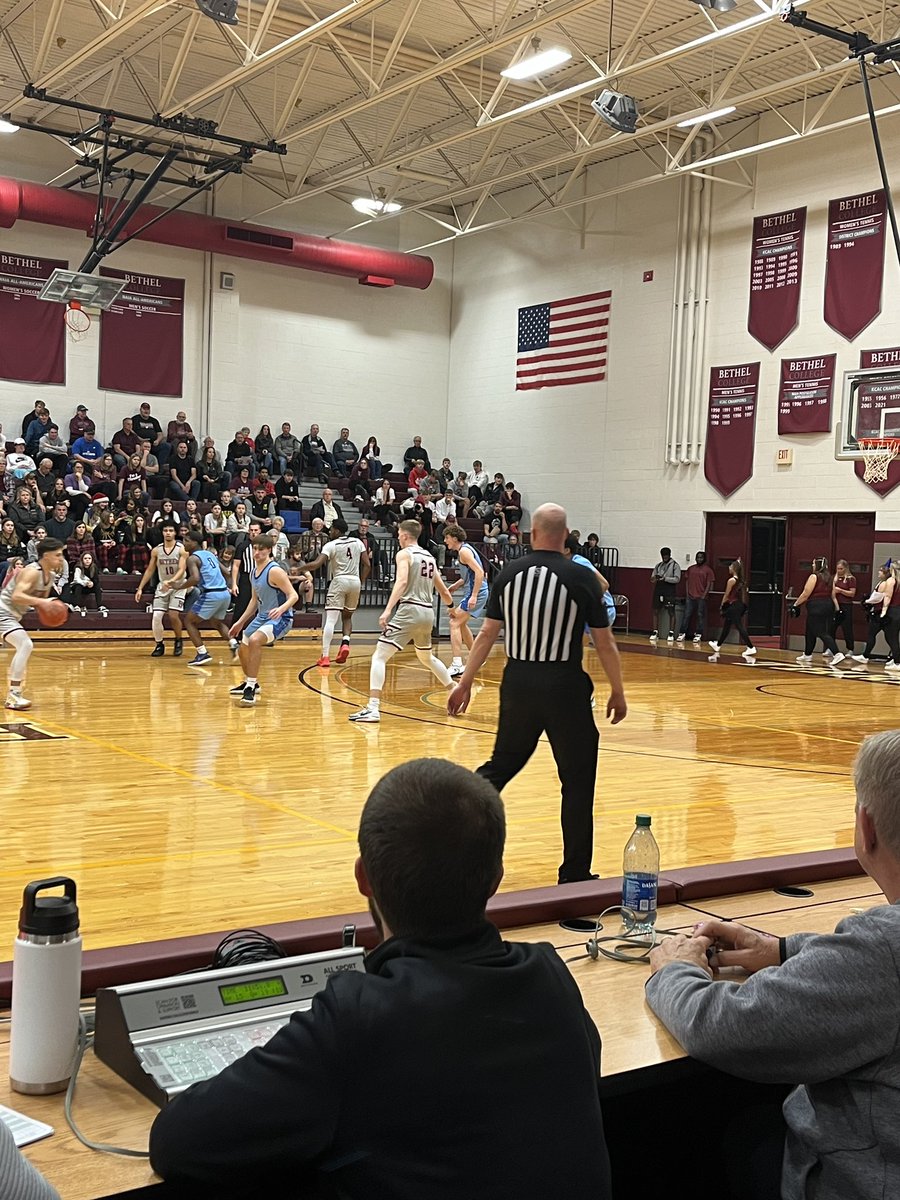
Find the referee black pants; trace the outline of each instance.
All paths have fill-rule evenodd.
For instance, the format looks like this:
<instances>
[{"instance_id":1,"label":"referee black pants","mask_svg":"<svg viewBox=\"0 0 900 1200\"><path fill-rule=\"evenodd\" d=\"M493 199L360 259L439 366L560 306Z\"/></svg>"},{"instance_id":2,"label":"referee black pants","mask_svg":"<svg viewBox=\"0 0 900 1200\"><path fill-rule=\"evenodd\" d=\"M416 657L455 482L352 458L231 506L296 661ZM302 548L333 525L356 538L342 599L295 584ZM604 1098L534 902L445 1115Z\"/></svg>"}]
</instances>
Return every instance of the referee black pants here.
<instances>
[{"instance_id":1,"label":"referee black pants","mask_svg":"<svg viewBox=\"0 0 900 1200\"><path fill-rule=\"evenodd\" d=\"M599 738L591 706L593 686L589 676L579 667L560 664L526 664L509 661L505 669L500 691L500 710L497 734L491 759L476 771L500 791L526 764L536 749L541 734L547 733L561 785L561 818L563 841L563 860L559 870L559 883L580 881L590 877L593 846L593 810Z\"/></svg>"}]
</instances>

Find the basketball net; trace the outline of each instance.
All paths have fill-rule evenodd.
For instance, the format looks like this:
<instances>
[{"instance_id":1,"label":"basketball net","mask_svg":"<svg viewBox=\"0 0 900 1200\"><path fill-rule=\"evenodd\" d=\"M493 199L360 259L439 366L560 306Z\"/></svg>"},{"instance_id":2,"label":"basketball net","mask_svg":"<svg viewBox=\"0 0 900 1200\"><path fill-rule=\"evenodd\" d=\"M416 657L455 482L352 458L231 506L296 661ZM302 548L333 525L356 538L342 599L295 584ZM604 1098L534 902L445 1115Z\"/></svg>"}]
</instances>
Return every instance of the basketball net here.
<instances>
[{"instance_id":1,"label":"basketball net","mask_svg":"<svg viewBox=\"0 0 900 1200\"><path fill-rule=\"evenodd\" d=\"M83 310L79 300L70 300L67 305L64 312L64 319L71 341L80 343L87 335L91 326L91 316Z\"/></svg>"},{"instance_id":2,"label":"basketball net","mask_svg":"<svg viewBox=\"0 0 900 1200\"><path fill-rule=\"evenodd\" d=\"M866 483L876 483L886 481L890 465L900 452L900 439L896 438L860 438L859 443L860 449L865 465L863 478Z\"/></svg>"}]
</instances>

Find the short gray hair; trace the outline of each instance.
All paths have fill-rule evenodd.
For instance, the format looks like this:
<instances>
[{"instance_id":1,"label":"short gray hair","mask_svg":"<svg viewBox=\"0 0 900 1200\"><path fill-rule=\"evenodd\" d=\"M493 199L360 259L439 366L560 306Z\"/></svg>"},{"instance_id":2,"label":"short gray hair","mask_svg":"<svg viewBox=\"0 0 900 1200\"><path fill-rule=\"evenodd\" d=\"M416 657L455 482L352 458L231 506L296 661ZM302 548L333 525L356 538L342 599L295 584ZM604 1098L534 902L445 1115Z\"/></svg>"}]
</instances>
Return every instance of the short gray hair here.
<instances>
[{"instance_id":1,"label":"short gray hair","mask_svg":"<svg viewBox=\"0 0 900 1200\"><path fill-rule=\"evenodd\" d=\"M854 780L858 805L864 807L872 819L880 838L893 854L900 858L900 730L888 730L870 736L863 741L854 764Z\"/></svg>"}]
</instances>

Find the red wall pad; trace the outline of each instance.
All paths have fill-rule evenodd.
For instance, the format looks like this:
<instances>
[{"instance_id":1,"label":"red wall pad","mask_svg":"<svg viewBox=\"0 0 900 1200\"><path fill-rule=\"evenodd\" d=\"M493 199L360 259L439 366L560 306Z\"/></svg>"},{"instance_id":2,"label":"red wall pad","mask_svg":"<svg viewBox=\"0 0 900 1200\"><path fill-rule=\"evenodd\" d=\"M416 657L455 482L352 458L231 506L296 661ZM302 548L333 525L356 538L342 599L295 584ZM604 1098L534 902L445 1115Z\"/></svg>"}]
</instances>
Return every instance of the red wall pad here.
<instances>
[{"instance_id":1,"label":"red wall pad","mask_svg":"<svg viewBox=\"0 0 900 1200\"><path fill-rule=\"evenodd\" d=\"M433 280L434 264L428 257L296 233L182 211L165 216L144 233L138 234L139 240L353 278L366 285L383 287L396 285L426 290ZM18 219L82 231L89 237L97 208L94 196L0 176L0 227L11 228ZM154 205L141 206L121 236L127 236L164 211Z\"/></svg>"}]
</instances>

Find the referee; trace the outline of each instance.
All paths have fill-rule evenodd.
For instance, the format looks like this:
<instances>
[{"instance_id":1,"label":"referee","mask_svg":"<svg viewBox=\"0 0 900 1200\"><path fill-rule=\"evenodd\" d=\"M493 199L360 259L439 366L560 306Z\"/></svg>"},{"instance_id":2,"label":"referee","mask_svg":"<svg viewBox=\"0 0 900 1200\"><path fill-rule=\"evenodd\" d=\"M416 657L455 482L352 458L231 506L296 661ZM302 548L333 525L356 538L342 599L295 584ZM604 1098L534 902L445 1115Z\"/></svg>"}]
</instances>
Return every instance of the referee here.
<instances>
[{"instance_id":1,"label":"referee","mask_svg":"<svg viewBox=\"0 0 900 1200\"><path fill-rule=\"evenodd\" d=\"M508 659L501 684L499 724L492 758L477 771L500 791L526 765L542 733L546 732L557 765L562 794L563 861L559 869L559 884L592 879L593 809L599 737L591 706L593 684L582 666L583 631L586 623L612 689L606 711L616 725L627 713L619 657L596 576L568 560L562 552L568 531L566 511L556 504L544 504L532 516L531 546L534 552L507 564L493 584L482 628L470 652L466 669L448 700L448 710L453 716L467 710L473 682L505 624L505 646Z\"/></svg>"}]
</instances>

